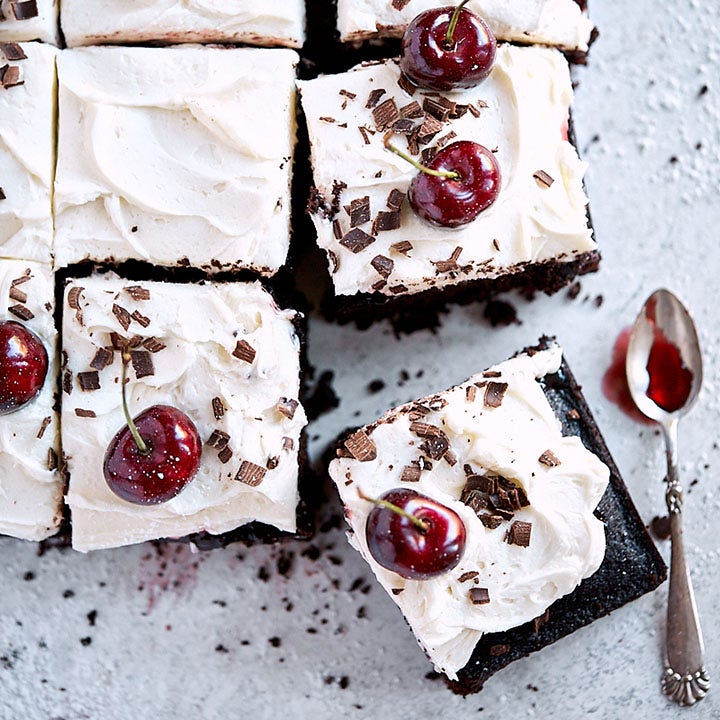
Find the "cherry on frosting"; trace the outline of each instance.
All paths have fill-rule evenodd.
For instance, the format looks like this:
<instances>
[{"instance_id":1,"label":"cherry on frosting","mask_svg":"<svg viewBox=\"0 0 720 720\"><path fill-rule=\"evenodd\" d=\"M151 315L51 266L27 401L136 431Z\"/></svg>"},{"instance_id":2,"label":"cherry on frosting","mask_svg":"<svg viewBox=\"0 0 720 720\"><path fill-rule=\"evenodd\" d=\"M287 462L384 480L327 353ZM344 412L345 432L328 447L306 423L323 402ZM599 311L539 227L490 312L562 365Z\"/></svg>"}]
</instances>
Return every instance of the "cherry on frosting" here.
<instances>
[{"instance_id":1,"label":"cherry on frosting","mask_svg":"<svg viewBox=\"0 0 720 720\"><path fill-rule=\"evenodd\" d=\"M397 488L387 492L377 499L362 497L376 504L367 517L365 532L368 549L373 558L383 567L396 573L407 579L419 580L428 579L446 573L459 563L466 544L466 529L462 520L455 511L440 503L411 489Z\"/></svg>"},{"instance_id":2,"label":"cherry on frosting","mask_svg":"<svg viewBox=\"0 0 720 720\"><path fill-rule=\"evenodd\" d=\"M133 419L129 413L126 397L126 369L128 358L124 352L123 357L122 388L123 406L127 424L117 432L107 448L103 465L103 473L108 486L116 495L129 502L142 505L153 505L166 502L176 496L187 486L197 473L202 451L202 444L198 431L190 418L177 408L166 405L155 405L146 409Z\"/></svg>"},{"instance_id":3,"label":"cherry on frosting","mask_svg":"<svg viewBox=\"0 0 720 720\"><path fill-rule=\"evenodd\" d=\"M1 321L0 326L0 414L7 414L20 409L32 400L40 391L47 375L48 363L47 351L39 337L25 326L15 321Z\"/></svg>"},{"instance_id":4,"label":"cherry on frosting","mask_svg":"<svg viewBox=\"0 0 720 720\"><path fill-rule=\"evenodd\" d=\"M496 53L496 40L492 32L483 19L463 7L469 0L465 0L457 6L434 8L421 13L410 22L403 36L400 64L401 71L411 82L420 87L440 91L449 91L459 88L471 88L483 81L491 73Z\"/></svg>"}]
</instances>

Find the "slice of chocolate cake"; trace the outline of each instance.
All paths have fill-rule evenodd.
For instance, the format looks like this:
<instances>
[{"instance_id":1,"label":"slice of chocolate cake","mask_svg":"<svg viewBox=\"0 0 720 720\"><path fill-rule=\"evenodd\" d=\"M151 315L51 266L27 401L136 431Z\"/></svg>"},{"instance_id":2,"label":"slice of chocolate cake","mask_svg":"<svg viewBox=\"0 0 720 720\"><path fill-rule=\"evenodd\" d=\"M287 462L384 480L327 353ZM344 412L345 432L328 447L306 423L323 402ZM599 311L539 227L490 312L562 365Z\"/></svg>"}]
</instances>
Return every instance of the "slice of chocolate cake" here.
<instances>
[{"instance_id":1,"label":"slice of chocolate cake","mask_svg":"<svg viewBox=\"0 0 720 720\"><path fill-rule=\"evenodd\" d=\"M94 276L71 282L66 289L63 311L62 442L70 477L67 501L71 511L73 548L83 551L119 546L160 538L191 539L204 548L232 540L277 539L281 534L298 534L298 479L303 452L302 439L306 418L300 399L300 341L295 327L296 311L280 309L260 283L209 283L200 285L126 281L114 276ZM127 377L127 400L133 418L150 407L168 406L183 412L195 425L202 447L199 468L191 482L172 498L151 504L121 496L106 481L104 458L114 435L127 426L122 406L121 377Z\"/></svg>"},{"instance_id":2,"label":"slice of chocolate cake","mask_svg":"<svg viewBox=\"0 0 720 720\"><path fill-rule=\"evenodd\" d=\"M308 125L315 187L310 207L320 246L326 253L335 293L327 302L327 313L340 321L354 320L362 327L384 316L401 326L407 318L432 317L431 310L452 301L480 300L513 287L554 292L578 274L596 269L600 257L589 222L583 180L586 165L578 158L569 129L569 110L573 95L567 61L559 51L547 48L500 45L492 74L476 88L444 93L416 89L405 80L395 59L366 63L346 72L299 83L301 99ZM473 141L491 150L500 168L501 189L494 203L462 227L444 227L424 221L408 204L407 193L417 170L385 147L388 134L392 144L426 166L439 151L457 141Z\"/></svg>"},{"instance_id":3,"label":"slice of chocolate cake","mask_svg":"<svg viewBox=\"0 0 720 720\"><path fill-rule=\"evenodd\" d=\"M444 673L451 688L462 695L478 691L494 672L659 586L667 571L632 503L578 387L556 344L544 338L541 344L450 389L391 410L377 421L343 437L329 470L344 503L352 541L401 610L437 670ZM397 488L414 491L456 513L464 526L466 539L459 562L450 569L420 580L386 568L366 523L374 505L370 500Z\"/></svg>"},{"instance_id":4,"label":"slice of chocolate cake","mask_svg":"<svg viewBox=\"0 0 720 720\"><path fill-rule=\"evenodd\" d=\"M465 6L471 11L483 17L499 40L531 44L550 45L564 50L586 52L590 41L593 27L584 10L584 3L574 0L472 0ZM338 28L343 41L352 41L401 37L408 23L419 13L443 4L432 0L338 0Z\"/></svg>"},{"instance_id":5,"label":"slice of chocolate cake","mask_svg":"<svg viewBox=\"0 0 720 720\"><path fill-rule=\"evenodd\" d=\"M301 0L254 0L210 0L199 3L177 2L168 3L164 0L151 0L140 3L129 3L125 0L96 0L90 3L85 0L63 0L61 20L64 34L68 46L107 44L164 43L240 43L264 46L284 46L298 48L302 46L305 33L305 3Z\"/></svg>"}]
</instances>

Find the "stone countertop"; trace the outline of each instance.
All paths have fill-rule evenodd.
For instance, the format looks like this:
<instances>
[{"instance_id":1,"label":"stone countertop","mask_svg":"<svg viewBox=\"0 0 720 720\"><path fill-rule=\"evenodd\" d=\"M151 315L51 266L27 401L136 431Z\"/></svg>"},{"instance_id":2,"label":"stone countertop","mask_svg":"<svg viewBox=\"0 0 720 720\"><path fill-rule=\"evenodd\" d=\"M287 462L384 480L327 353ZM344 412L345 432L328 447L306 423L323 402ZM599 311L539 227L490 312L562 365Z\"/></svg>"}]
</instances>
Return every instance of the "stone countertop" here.
<instances>
[{"instance_id":1,"label":"stone countertop","mask_svg":"<svg viewBox=\"0 0 720 720\"><path fill-rule=\"evenodd\" d=\"M667 586L497 674L481 693L464 699L453 695L436 678L396 608L344 540L339 506L334 499L324 511L324 525L313 543L192 554L187 546L140 546L86 555L52 550L39 557L35 545L2 539L3 575L0 614L0 719L165 718L297 718L518 717L613 720L620 717L667 719L691 712L671 705L659 692ZM674 290L689 305L698 323L706 364L706 382L698 405L680 426L681 473L687 488L686 541L707 642L707 666L716 685L692 713L694 720L720 717L720 647L713 635L720 616L719 536L717 531L720 400L719 334L716 289L720 263L717 247L720 218L720 4L695 0L682 5L666 0L620 3L595 1L590 11L601 32L586 68L578 68L575 122L579 148L590 165L587 181L596 233L604 258L600 273L582 278L580 294L573 300L564 292L529 303L517 296L506 298L517 309L519 324L491 329L480 305L453 309L436 334L421 332L397 340L384 324L363 333L311 319L310 356L318 371L332 370L341 405L311 426L311 450L317 455L341 428L372 420L389 406L448 386L550 333L558 336L644 520L663 514L664 457L658 432L633 422L605 398L600 387L617 335L632 322L647 295L662 285ZM384 389L372 393L367 385L380 378Z\"/></svg>"}]
</instances>

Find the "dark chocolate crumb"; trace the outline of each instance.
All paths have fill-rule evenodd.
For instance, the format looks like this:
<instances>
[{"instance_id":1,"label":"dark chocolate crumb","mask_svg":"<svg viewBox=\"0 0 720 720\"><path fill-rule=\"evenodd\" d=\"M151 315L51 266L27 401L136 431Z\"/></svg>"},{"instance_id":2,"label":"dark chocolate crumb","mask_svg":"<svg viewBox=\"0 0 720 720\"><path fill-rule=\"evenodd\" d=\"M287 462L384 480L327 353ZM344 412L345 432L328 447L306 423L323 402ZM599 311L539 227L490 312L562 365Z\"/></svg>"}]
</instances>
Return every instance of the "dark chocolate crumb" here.
<instances>
[{"instance_id":1,"label":"dark chocolate crumb","mask_svg":"<svg viewBox=\"0 0 720 720\"><path fill-rule=\"evenodd\" d=\"M469 590L468 594L472 604L475 605L482 605L490 603L490 599L489 592L487 588L474 587Z\"/></svg>"},{"instance_id":2,"label":"dark chocolate crumb","mask_svg":"<svg viewBox=\"0 0 720 720\"><path fill-rule=\"evenodd\" d=\"M508 383L500 383L490 381L485 388L484 401L484 406L491 408L496 408L501 406L505 393L508 387Z\"/></svg>"},{"instance_id":3,"label":"dark chocolate crumb","mask_svg":"<svg viewBox=\"0 0 720 720\"><path fill-rule=\"evenodd\" d=\"M255 349L245 340L239 340L233 352L233 356L252 365L256 355Z\"/></svg>"}]
</instances>

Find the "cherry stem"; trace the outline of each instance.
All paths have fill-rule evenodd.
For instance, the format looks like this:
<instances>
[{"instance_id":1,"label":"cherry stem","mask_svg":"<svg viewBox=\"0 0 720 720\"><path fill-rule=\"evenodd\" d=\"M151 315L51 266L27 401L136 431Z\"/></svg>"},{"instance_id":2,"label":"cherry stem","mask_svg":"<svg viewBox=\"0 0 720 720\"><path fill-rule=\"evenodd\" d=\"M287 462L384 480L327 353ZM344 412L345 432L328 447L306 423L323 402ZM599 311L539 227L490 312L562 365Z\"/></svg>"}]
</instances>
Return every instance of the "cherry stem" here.
<instances>
[{"instance_id":1,"label":"cherry stem","mask_svg":"<svg viewBox=\"0 0 720 720\"><path fill-rule=\"evenodd\" d=\"M449 47L453 47L453 37L459 18L460 13L462 9L470 0L463 0L455 9L451 18L446 35L444 40L444 44Z\"/></svg>"},{"instance_id":2,"label":"cherry stem","mask_svg":"<svg viewBox=\"0 0 720 720\"><path fill-rule=\"evenodd\" d=\"M378 506L389 510L409 520L418 527L423 534L427 532L428 528L428 524L420 518L404 510L400 507L394 504L382 499L366 496L358 487L357 492L361 499L368 501Z\"/></svg>"},{"instance_id":3,"label":"cherry stem","mask_svg":"<svg viewBox=\"0 0 720 720\"><path fill-rule=\"evenodd\" d=\"M389 141L393 133L389 131L384 137L383 141L385 148L397 155L408 162L422 172L432 176L450 179L460 179L460 174L455 171L444 171L431 169L416 160L395 146Z\"/></svg>"},{"instance_id":4,"label":"cherry stem","mask_svg":"<svg viewBox=\"0 0 720 720\"><path fill-rule=\"evenodd\" d=\"M127 424L141 455L148 455L150 451L147 445L141 436L131 416L128 408L126 388L127 380L127 367L131 359L130 353L122 351L122 372L121 377L123 410Z\"/></svg>"}]
</instances>

